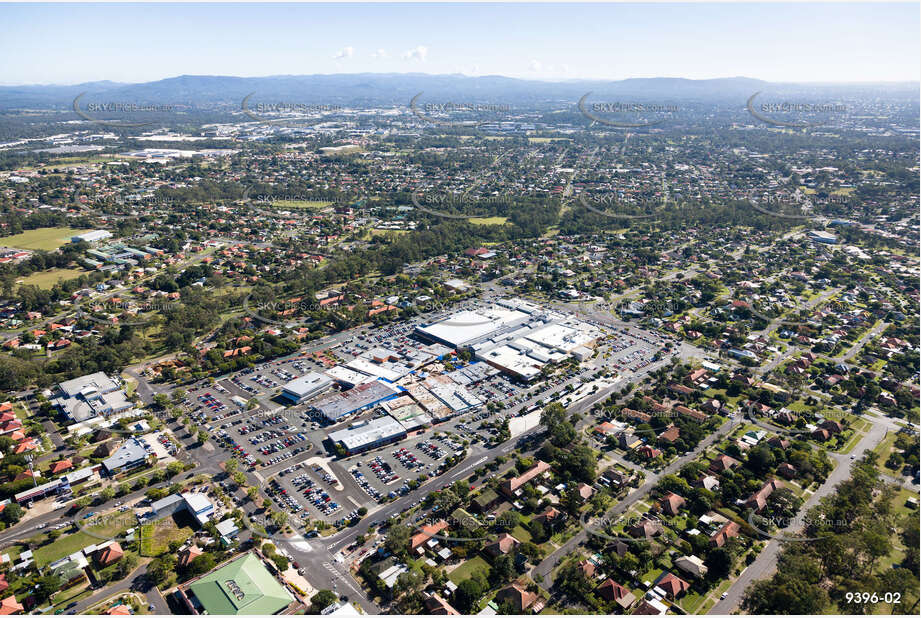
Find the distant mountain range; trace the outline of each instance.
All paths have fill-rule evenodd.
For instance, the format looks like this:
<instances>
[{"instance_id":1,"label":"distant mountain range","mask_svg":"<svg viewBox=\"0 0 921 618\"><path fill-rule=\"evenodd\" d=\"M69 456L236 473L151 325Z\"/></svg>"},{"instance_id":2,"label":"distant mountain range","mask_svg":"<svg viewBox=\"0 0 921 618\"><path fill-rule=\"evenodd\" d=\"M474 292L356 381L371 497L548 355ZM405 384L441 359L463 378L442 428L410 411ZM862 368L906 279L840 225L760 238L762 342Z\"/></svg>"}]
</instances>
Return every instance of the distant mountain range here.
<instances>
[{"instance_id":1,"label":"distant mountain range","mask_svg":"<svg viewBox=\"0 0 921 618\"><path fill-rule=\"evenodd\" d=\"M858 95L917 98L918 82L871 84L783 84L742 77L699 80L676 78L634 78L617 81L598 80L542 81L493 76L470 77L461 75L395 74L373 74L367 73L268 77L182 76L150 82L130 84L102 81L66 86L0 86L0 109L63 109L71 107L75 98L85 92L81 105L91 102L100 103L166 104L205 108L232 106L239 107L244 97L254 92L252 102L346 105L352 106L405 105L418 93L423 92L422 102L483 103L524 105L576 100L591 91L593 100L609 100L613 97L629 97L636 102L684 101L707 102L745 99L758 91L789 94L835 96Z\"/></svg>"}]
</instances>

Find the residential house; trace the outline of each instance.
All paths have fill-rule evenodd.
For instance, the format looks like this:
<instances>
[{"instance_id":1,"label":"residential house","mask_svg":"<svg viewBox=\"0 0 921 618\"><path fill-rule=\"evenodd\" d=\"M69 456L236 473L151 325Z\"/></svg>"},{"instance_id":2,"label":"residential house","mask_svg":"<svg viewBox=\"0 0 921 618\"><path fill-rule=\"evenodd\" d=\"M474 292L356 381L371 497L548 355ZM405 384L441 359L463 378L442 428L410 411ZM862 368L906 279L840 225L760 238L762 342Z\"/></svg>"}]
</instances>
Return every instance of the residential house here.
<instances>
[{"instance_id":1,"label":"residential house","mask_svg":"<svg viewBox=\"0 0 921 618\"><path fill-rule=\"evenodd\" d=\"M636 598L632 592L612 579L608 578L596 590L599 596L609 602L614 602L625 610L631 606L635 602Z\"/></svg>"},{"instance_id":2,"label":"residential house","mask_svg":"<svg viewBox=\"0 0 921 618\"><path fill-rule=\"evenodd\" d=\"M532 468L519 476L504 481L500 487L500 491L506 495L510 499L516 499L522 486L550 470L550 464L539 460Z\"/></svg>"},{"instance_id":3,"label":"residential house","mask_svg":"<svg viewBox=\"0 0 921 618\"><path fill-rule=\"evenodd\" d=\"M666 445L673 444L680 436L680 431L678 427L674 425L669 425L663 432L658 435L657 439L657 443Z\"/></svg>"},{"instance_id":4,"label":"residential house","mask_svg":"<svg viewBox=\"0 0 921 618\"><path fill-rule=\"evenodd\" d=\"M412 536L410 540L410 547L411 551L416 552L420 550L425 543L434 536L448 527L448 523L443 519L433 524L423 526L420 532Z\"/></svg>"},{"instance_id":5,"label":"residential house","mask_svg":"<svg viewBox=\"0 0 921 618\"><path fill-rule=\"evenodd\" d=\"M507 533L503 533L498 536L496 541L488 545L484 549L485 552L494 558L503 555L507 555L516 547L520 544L516 538Z\"/></svg>"},{"instance_id":6,"label":"residential house","mask_svg":"<svg viewBox=\"0 0 921 618\"><path fill-rule=\"evenodd\" d=\"M663 512L669 515L677 515L679 511L680 507L684 505L686 501L683 497L672 492L669 492L660 500L659 504L662 511Z\"/></svg>"},{"instance_id":7,"label":"residential house","mask_svg":"<svg viewBox=\"0 0 921 618\"><path fill-rule=\"evenodd\" d=\"M662 533L664 529L660 522L645 518L626 529L631 536L637 538L644 538L649 540Z\"/></svg>"},{"instance_id":8,"label":"residential house","mask_svg":"<svg viewBox=\"0 0 921 618\"><path fill-rule=\"evenodd\" d=\"M101 568L104 568L111 565L123 558L124 552L119 543L113 541L104 547L95 552L94 559Z\"/></svg>"},{"instance_id":9,"label":"residential house","mask_svg":"<svg viewBox=\"0 0 921 618\"><path fill-rule=\"evenodd\" d=\"M500 604L505 603L511 606L515 614L522 614L527 610L532 607L539 598L536 593L529 592L518 583L514 583L499 590L495 597L495 603Z\"/></svg>"},{"instance_id":10,"label":"residential house","mask_svg":"<svg viewBox=\"0 0 921 618\"><path fill-rule=\"evenodd\" d=\"M673 600L677 599L690 589L690 584L682 579L666 571L656 582L656 586L666 592L667 596Z\"/></svg>"},{"instance_id":11,"label":"residential house","mask_svg":"<svg viewBox=\"0 0 921 618\"><path fill-rule=\"evenodd\" d=\"M433 593L427 598L425 602L426 613L432 615L460 615L460 613L455 609L444 599L436 593Z\"/></svg>"},{"instance_id":12,"label":"residential house","mask_svg":"<svg viewBox=\"0 0 921 618\"><path fill-rule=\"evenodd\" d=\"M788 463L784 461L777 469L777 474L778 474L788 480L791 480L796 477L797 473L797 468Z\"/></svg>"},{"instance_id":13,"label":"residential house","mask_svg":"<svg viewBox=\"0 0 921 618\"><path fill-rule=\"evenodd\" d=\"M778 489L782 489L784 485L780 479L771 479L764 484L761 488L750 496L745 502L745 506L754 509L757 513L767 505L767 500L774 491Z\"/></svg>"},{"instance_id":14,"label":"residential house","mask_svg":"<svg viewBox=\"0 0 921 618\"><path fill-rule=\"evenodd\" d=\"M725 454L720 454L710 463L710 470L716 473L721 473L734 468L741 464L739 461Z\"/></svg>"},{"instance_id":15,"label":"residential house","mask_svg":"<svg viewBox=\"0 0 921 618\"><path fill-rule=\"evenodd\" d=\"M680 557L674 561L674 566L679 569L692 576L698 578L705 576L708 570L703 561L695 555L685 556Z\"/></svg>"},{"instance_id":16,"label":"residential house","mask_svg":"<svg viewBox=\"0 0 921 618\"><path fill-rule=\"evenodd\" d=\"M710 545L716 547L723 547L729 539L738 536L740 528L739 524L733 521L730 521L723 524L723 526L715 533L710 538Z\"/></svg>"}]
</instances>

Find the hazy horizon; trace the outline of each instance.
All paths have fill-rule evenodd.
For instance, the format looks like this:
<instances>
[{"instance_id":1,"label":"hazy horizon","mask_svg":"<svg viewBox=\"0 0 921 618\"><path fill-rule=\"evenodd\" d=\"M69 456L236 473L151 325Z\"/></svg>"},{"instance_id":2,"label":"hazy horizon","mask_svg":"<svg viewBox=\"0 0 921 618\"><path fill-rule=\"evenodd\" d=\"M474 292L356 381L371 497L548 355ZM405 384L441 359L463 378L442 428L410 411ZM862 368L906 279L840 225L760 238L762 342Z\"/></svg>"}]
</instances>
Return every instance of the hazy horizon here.
<instances>
[{"instance_id":1,"label":"hazy horizon","mask_svg":"<svg viewBox=\"0 0 921 618\"><path fill-rule=\"evenodd\" d=\"M916 82L921 74L919 28L921 9L917 3L794 3L560 4L207 4L0 4L0 53L11 59L0 78L2 85L69 85L98 81L144 83L181 75L254 77L378 73L484 76L491 75L544 81L605 80L677 76L697 80L742 76L778 83L857 83Z\"/></svg>"},{"instance_id":2,"label":"hazy horizon","mask_svg":"<svg viewBox=\"0 0 921 618\"><path fill-rule=\"evenodd\" d=\"M354 73L315 73L293 74L272 74L247 76L228 74L177 74L153 80L127 82L104 79L76 82L22 83L12 83L0 82L0 87L66 87L94 83L110 83L118 85L129 85L147 83L187 77L195 78L210 77L237 79L264 79L321 76L360 75L389 76L410 76L482 78L497 78L557 84L596 81L616 82L629 80L656 79L671 79L693 81L707 81L741 79L748 79L777 84L810 85L865 85L880 84L889 85L921 83L921 79L883 80L815 81L773 81L745 75L693 78L671 75L614 79L590 78L574 78L544 79L495 74L469 75L461 73L428 73L415 71L397 72L369 72Z\"/></svg>"}]
</instances>

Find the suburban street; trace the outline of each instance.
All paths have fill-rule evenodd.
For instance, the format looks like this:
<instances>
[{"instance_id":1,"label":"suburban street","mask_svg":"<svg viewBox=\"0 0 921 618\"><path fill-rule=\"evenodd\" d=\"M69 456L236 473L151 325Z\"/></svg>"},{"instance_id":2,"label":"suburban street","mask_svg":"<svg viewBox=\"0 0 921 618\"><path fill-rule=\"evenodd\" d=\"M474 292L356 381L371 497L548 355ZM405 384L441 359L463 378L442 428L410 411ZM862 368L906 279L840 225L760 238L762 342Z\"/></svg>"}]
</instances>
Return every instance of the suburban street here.
<instances>
[{"instance_id":1,"label":"suburban street","mask_svg":"<svg viewBox=\"0 0 921 618\"><path fill-rule=\"evenodd\" d=\"M726 597L711 608L709 614L729 614L738 609L745 591L754 581L770 577L776 569L778 554L784 541L771 539L753 563L747 567L729 589ZM829 454L838 464L818 490L809 497L801 509L799 514L804 514L824 497L832 493L837 485L850 477L851 456L834 453ZM860 440L850 455L859 460L867 450L872 450L881 441L886 432L885 424L874 421L870 430ZM791 525L778 531L777 536L792 536L802 527L796 519Z\"/></svg>"}]
</instances>

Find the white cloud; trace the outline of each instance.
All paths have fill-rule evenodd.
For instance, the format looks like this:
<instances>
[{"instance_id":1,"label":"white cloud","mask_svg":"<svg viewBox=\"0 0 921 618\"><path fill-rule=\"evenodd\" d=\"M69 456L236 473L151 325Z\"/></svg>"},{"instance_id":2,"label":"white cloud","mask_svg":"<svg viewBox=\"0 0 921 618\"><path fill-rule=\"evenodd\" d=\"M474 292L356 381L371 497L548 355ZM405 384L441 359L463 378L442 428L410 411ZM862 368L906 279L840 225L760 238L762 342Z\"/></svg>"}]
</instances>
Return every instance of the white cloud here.
<instances>
[{"instance_id":1,"label":"white cloud","mask_svg":"<svg viewBox=\"0 0 921 618\"><path fill-rule=\"evenodd\" d=\"M542 71L542 64L540 61L536 60L532 60L530 63L529 68L530 71L538 72Z\"/></svg>"},{"instance_id":2,"label":"white cloud","mask_svg":"<svg viewBox=\"0 0 921 618\"><path fill-rule=\"evenodd\" d=\"M429 51L427 47L421 45L414 48L403 53L403 60L416 60L424 62L426 59Z\"/></svg>"},{"instance_id":3,"label":"white cloud","mask_svg":"<svg viewBox=\"0 0 921 618\"><path fill-rule=\"evenodd\" d=\"M354 53L354 47L348 46L341 50L335 54L334 59L340 59L351 58Z\"/></svg>"},{"instance_id":4,"label":"white cloud","mask_svg":"<svg viewBox=\"0 0 921 618\"><path fill-rule=\"evenodd\" d=\"M377 50L371 54L371 57L375 59L381 59L389 57L385 49L379 49Z\"/></svg>"}]
</instances>

